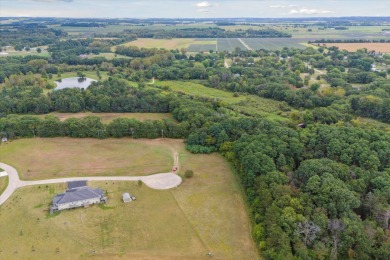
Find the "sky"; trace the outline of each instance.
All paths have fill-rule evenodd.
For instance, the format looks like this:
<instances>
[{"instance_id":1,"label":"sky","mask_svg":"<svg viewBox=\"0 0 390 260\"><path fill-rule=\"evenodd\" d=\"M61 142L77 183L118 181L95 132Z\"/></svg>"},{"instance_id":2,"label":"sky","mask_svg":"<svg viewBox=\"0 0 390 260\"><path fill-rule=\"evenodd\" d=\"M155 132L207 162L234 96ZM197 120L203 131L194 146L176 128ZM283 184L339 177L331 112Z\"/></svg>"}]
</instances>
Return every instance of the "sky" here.
<instances>
[{"instance_id":1,"label":"sky","mask_svg":"<svg viewBox=\"0 0 390 260\"><path fill-rule=\"evenodd\" d=\"M0 17L20 16L35 17L60 17L95 18L224 18L245 17L260 18L283 17L289 18L294 17L329 17L352 16L390 16L390 0L287 0L283 1L275 0L214 0L204 1L200 0L196 1L190 0L0 0Z\"/></svg>"}]
</instances>

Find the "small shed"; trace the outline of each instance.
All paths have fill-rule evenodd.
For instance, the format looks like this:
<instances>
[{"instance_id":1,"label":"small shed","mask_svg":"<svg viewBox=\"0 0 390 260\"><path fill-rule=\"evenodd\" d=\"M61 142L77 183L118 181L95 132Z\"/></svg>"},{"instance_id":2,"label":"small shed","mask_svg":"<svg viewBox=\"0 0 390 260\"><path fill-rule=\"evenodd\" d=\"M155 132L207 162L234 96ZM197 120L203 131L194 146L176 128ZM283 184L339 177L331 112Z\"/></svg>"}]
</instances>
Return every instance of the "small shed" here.
<instances>
[{"instance_id":1,"label":"small shed","mask_svg":"<svg viewBox=\"0 0 390 260\"><path fill-rule=\"evenodd\" d=\"M123 193L123 202L126 203L131 202L132 201L131 197L129 193Z\"/></svg>"},{"instance_id":2,"label":"small shed","mask_svg":"<svg viewBox=\"0 0 390 260\"><path fill-rule=\"evenodd\" d=\"M3 142L3 143L8 141L7 137L2 137L1 142Z\"/></svg>"}]
</instances>

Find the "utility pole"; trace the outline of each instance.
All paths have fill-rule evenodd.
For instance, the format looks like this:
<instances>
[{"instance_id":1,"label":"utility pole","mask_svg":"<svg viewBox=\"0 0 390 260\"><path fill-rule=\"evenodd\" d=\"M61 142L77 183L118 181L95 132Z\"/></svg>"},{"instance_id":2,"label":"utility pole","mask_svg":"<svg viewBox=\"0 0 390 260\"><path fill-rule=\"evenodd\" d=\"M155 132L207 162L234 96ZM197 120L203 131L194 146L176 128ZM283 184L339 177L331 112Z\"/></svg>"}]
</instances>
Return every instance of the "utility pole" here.
<instances>
[{"instance_id":1,"label":"utility pole","mask_svg":"<svg viewBox=\"0 0 390 260\"><path fill-rule=\"evenodd\" d=\"M132 139L134 139L134 130L135 129L131 128L130 129L132 135Z\"/></svg>"},{"instance_id":2,"label":"utility pole","mask_svg":"<svg viewBox=\"0 0 390 260\"><path fill-rule=\"evenodd\" d=\"M163 133L164 130L163 129L161 130L162 138L164 138Z\"/></svg>"}]
</instances>

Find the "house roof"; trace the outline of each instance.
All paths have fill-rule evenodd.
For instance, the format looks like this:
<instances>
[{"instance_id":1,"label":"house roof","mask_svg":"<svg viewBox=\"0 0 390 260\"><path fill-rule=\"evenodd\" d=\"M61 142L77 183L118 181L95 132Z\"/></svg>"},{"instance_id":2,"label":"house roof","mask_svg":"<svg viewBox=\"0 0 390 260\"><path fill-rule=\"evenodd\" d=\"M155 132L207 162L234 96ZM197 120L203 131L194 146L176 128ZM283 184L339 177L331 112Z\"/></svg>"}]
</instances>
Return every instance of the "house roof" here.
<instances>
[{"instance_id":1,"label":"house roof","mask_svg":"<svg viewBox=\"0 0 390 260\"><path fill-rule=\"evenodd\" d=\"M68 187L69 191L70 189L74 189L79 187L83 187L87 186L87 181L83 180L81 181L74 181L68 182Z\"/></svg>"},{"instance_id":2,"label":"house roof","mask_svg":"<svg viewBox=\"0 0 390 260\"><path fill-rule=\"evenodd\" d=\"M130 194L128 193L123 193L123 199L131 199Z\"/></svg>"},{"instance_id":3,"label":"house roof","mask_svg":"<svg viewBox=\"0 0 390 260\"><path fill-rule=\"evenodd\" d=\"M63 204L75 202L83 200L91 199L96 198L103 196L104 192L104 191L98 188L81 187L74 189L68 190L64 193L56 195L53 199L53 205Z\"/></svg>"}]
</instances>

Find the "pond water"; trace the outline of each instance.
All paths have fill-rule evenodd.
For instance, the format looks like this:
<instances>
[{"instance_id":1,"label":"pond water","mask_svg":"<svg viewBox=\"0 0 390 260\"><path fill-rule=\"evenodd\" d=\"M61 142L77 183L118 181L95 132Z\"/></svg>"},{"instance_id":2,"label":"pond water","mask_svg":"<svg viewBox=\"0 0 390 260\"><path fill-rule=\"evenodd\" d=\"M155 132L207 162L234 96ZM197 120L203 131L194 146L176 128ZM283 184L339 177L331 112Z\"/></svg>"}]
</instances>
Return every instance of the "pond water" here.
<instances>
[{"instance_id":1,"label":"pond water","mask_svg":"<svg viewBox=\"0 0 390 260\"><path fill-rule=\"evenodd\" d=\"M58 86L53 90L58 90L66 88L84 88L84 89L88 88L91 84L92 82L96 82L96 80L89 78L85 78L73 77L71 78L67 78L63 79L60 81L55 81L55 84Z\"/></svg>"}]
</instances>

